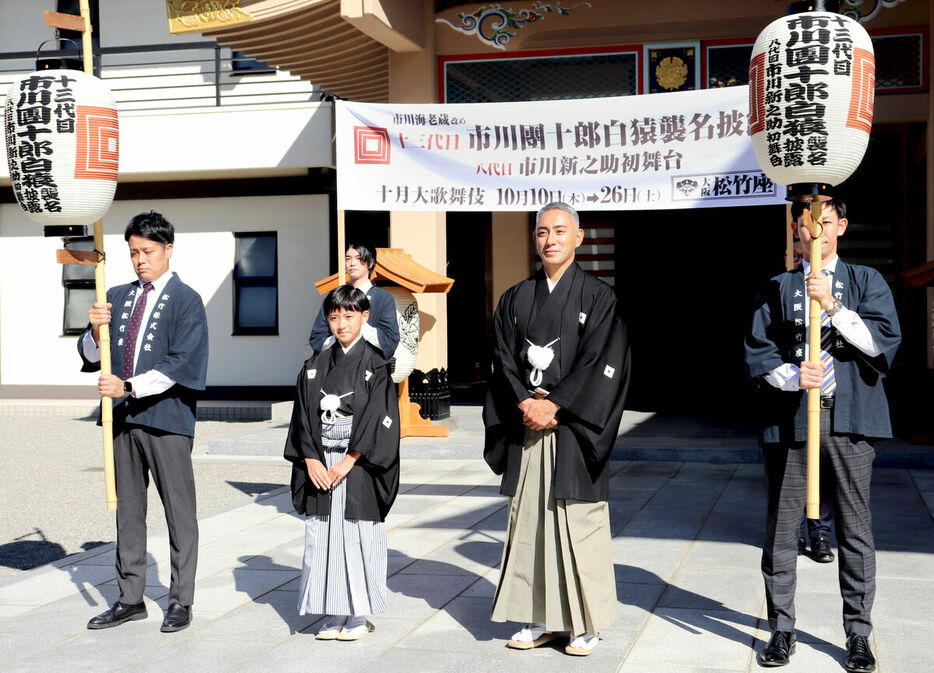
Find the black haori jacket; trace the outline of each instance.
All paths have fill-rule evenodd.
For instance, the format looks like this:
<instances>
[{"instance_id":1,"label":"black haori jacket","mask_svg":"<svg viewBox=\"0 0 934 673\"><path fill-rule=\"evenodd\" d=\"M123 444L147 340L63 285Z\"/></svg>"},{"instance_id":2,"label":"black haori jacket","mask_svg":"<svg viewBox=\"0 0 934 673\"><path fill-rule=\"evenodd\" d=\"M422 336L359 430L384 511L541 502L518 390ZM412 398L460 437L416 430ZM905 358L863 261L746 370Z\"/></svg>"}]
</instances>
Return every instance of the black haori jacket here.
<instances>
[{"instance_id":1,"label":"black haori jacket","mask_svg":"<svg viewBox=\"0 0 934 673\"><path fill-rule=\"evenodd\" d=\"M400 430L398 404L386 361L378 348L361 339L354 348L364 348L353 379L353 423L347 451L357 450L361 455L346 477L345 519L384 521L398 492ZM330 510L330 492L317 489L308 476L305 458L316 458L326 465L321 439L320 399L322 386L331 365L331 355L328 347L307 360L298 376L292 416L283 456L292 463L291 487L294 507L298 513L308 515L327 515Z\"/></svg>"},{"instance_id":2,"label":"black haori jacket","mask_svg":"<svg viewBox=\"0 0 934 673\"><path fill-rule=\"evenodd\" d=\"M136 372L141 373L155 369L176 383L161 394L139 398L127 397L113 399L115 431L125 423L180 435L193 436L196 417L196 393L205 388L208 359L208 328L204 305L199 294L173 274L158 298L147 323L140 327L139 339L143 340L136 365ZM111 336L111 365L113 374L122 375L125 348L124 340L136 293L140 291L138 282L113 287L107 293L107 301L112 304ZM87 361L81 344L89 327L79 338L77 345L82 361L82 372L100 371L100 363Z\"/></svg>"},{"instance_id":3,"label":"black haori jacket","mask_svg":"<svg viewBox=\"0 0 934 673\"><path fill-rule=\"evenodd\" d=\"M561 407L557 415L554 498L595 502L608 499L609 460L617 435L629 381L629 348L625 327L617 311L614 288L586 273L575 263L568 268L549 296L543 271L505 291L494 314L493 366L483 413L486 429L484 457L494 472L503 476L500 492L511 497L516 494L525 429L517 403L531 396L531 367L526 358L530 340L541 347L554 340L555 358L546 370L541 385L549 393L547 397Z\"/></svg>"}]
</instances>

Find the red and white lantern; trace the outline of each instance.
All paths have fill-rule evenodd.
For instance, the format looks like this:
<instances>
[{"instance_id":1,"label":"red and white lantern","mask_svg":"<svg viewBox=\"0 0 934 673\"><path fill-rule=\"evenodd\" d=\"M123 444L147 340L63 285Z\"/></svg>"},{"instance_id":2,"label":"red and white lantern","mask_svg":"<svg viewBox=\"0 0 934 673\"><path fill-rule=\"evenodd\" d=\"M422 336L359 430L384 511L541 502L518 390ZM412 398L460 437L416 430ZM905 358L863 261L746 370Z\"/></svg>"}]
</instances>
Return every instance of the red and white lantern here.
<instances>
[{"instance_id":1,"label":"red and white lantern","mask_svg":"<svg viewBox=\"0 0 934 673\"><path fill-rule=\"evenodd\" d=\"M875 78L874 52L869 35L860 24L845 16L831 12L814 11L788 15L769 24L759 36L753 48L749 73L749 126L757 161L769 178L781 185L812 184L836 186L854 172L864 156L872 125ZM789 188L789 195L795 195L795 189Z\"/></svg>"},{"instance_id":2,"label":"red and white lantern","mask_svg":"<svg viewBox=\"0 0 934 673\"><path fill-rule=\"evenodd\" d=\"M10 87L7 95L4 122L10 177L17 201L31 219L42 225L59 224L87 225L101 218L112 203L118 176L119 132L116 106L112 94L101 80L82 71L63 69L37 71L24 76Z\"/></svg>"}]
</instances>

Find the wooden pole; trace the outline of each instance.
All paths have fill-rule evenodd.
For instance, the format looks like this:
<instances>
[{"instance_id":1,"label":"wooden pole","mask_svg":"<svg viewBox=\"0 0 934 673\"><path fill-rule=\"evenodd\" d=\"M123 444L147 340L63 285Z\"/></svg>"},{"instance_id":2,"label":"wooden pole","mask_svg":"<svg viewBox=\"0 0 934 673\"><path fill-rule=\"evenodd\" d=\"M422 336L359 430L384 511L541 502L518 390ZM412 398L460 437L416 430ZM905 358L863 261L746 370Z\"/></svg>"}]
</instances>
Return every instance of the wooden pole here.
<instances>
[{"instance_id":1,"label":"wooden pole","mask_svg":"<svg viewBox=\"0 0 934 673\"><path fill-rule=\"evenodd\" d=\"M807 395L807 480L806 515L808 519L819 519L820 487L820 387L809 389ZM811 202L810 210L804 210L804 223L811 235L810 252L811 273L821 274L822 268L822 202L816 199ZM822 308L819 300L812 297L809 304L808 360L813 363L820 363L821 341L821 318Z\"/></svg>"},{"instance_id":2,"label":"wooden pole","mask_svg":"<svg viewBox=\"0 0 934 673\"><path fill-rule=\"evenodd\" d=\"M794 239L792 230L790 226L791 216L791 204L786 202L785 209L785 226L786 240L785 261L786 271L790 271L795 268L794 259Z\"/></svg>"},{"instance_id":3,"label":"wooden pole","mask_svg":"<svg viewBox=\"0 0 934 673\"><path fill-rule=\"evenodd\" d=\"M339 286L345 284L346 280L345 264L344 261L346 251L345 232L345 210L337 210L337 234L338 276Z\"/></svg>"},{"instance_id":4,"label":"wooden pole","mask_svg":"<svg viewBox=\"0 0 934 673\"><path fill-rule=\"evenodd\" d=\"M113 403L111 397L101 396L101 417L103 441L103 461L107 510L114 510L118 507L115 486L113 444ZM97 220L94 224L94 247L99 253L99 259L95 267L95 280L96 302L106 304L105 258L103 254L104 246L104 237L102 220ZM82 43L84 72L93 76L93 54L92 47L90 13L88 0L80 0L80 11L84 24ZM112 374L111 359L111 345L109 325L100 325L101 376Z\"/></svg>"}]
</instances>

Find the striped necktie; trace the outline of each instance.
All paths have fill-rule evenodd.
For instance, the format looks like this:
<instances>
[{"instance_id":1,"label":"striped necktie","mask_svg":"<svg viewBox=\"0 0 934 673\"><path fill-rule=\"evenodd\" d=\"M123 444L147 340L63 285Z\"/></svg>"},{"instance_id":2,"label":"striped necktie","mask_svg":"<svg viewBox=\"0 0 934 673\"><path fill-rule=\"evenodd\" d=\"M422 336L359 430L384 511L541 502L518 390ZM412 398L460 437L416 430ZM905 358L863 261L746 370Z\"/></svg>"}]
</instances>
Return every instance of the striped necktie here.
<instances>
[{"instance_id":1,"label":"striped necktie","mask_svg":"<svg viewBox=\"0 0 934 673\"><path fill-rule=\"evenodd\" d=\"M833 358L830 353L833 329L831 323L831 316L827 312L822 310L821 315L821 350L820 357L823 368L823 379L820 390L821 397L833 396L836 386ZM829 270L822 270L823 275L829 276Z\"/></svg>"}]
</instances>

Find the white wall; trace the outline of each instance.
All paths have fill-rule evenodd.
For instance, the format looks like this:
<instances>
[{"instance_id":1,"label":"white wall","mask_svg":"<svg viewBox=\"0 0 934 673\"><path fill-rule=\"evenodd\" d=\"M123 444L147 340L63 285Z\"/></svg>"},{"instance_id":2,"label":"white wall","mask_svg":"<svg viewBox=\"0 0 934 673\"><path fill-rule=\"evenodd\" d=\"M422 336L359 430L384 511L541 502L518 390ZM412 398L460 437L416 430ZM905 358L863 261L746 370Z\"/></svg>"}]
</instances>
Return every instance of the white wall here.
<instances>
[{"instance_id":1,"label":"white wall","mask_svg":"<svg viewBox=\"0 0 934 673\"><path fill-rule=\"evenodd\" d=\"M55 0L0 0L0 52L35 51L41 42L53 36L53 30L44 24L44 11L56 11L56 4ZM55 48L53 43L46 48Z\"/></svg>"},{"instance_id":2,"label":"white wall","mask_svg":"<svg viewBox=\"0 0 934 673\"><path fill-rule=\"evenodd\" d=\"M178 51L108 54L103 56L103 78L113 94L121 115L129 110L186 109L215 105L215 53L212 47L199 47ZM100 31L102 48L148 45L178 46L188 43L214 43L212 39L196 33L169 34L165 2L161 0L100 0ZM221 105L234 106L317 102L319 95L312 84L286 72L231 76L230 48L221 47ZM55 8L53 0L0 0L0 52L34 52L39 43L52 37L52 30L44 25L43 10ZM34 71L34 57L0 61L0 97L22 74ZM53 42L46 49L57 48Z\"/></svg>"},{"instance_id":3,"label":"white wall","mask_svg":"<svg viewBox=\"0 0 934 673\"><path fill-rule=\"evenodd\" d=\"M115 46L202 41L209 39L196 32L176 35L169 33L165 0L99 0L101 47ZM53 29L44 24L44 11L56 11L56 0L0 0L0 51L5 52L35 50L40 42L51 37Z\"/></svg>"},{"instance_id":4,"label":"white wall","mask_svg":"<svg viewBox=\"0 0 934 673\"><path fill-rule=\"evenodd\" d=\"M101 46L105 47L130 45L175 43L204 41L211 38L206 38L198 32L186 33L174 35L169 32L166 5L165 0L99 0Z\"/></svg>"},{"instance_id":5,"label":"white wall","mask_svg":"<svg viewBox=\"0 0 934 673\"><path fill-rule=\"evenodd\" d=\"M120 178L124 179L138 173L277 168L295 168L333 166L332 135L332 103L311 103L297 106L286 105L250 108L206 108L168 113L134 111L120 114ZM0 177L8 177L8 168L4 166L0 168Z\"/></svg>"},{"instance_id":6,"label":"white wall","mask_svg":"<svg viewBox=\"0 0 934 673\"><path fill-rule=\"evenodd\" d=\"M115 202L104 219L108 287L135 279L121 232L132 215L152 209L164 214L177 230L171 269L201 294L206 306L210 333L209 386L292 385L305 354L305 345L321 299L312 283L328 274L328 200L326 195L287 196L214 199L176 199ZM41 228L26 219L16 204L2 204L0 214L0 385L94 385L95 375L80 373L75 336L61 337L63 304L60 266L55 263L55 250L61 246L61 239L41 237ZM279 336L232 336L234 237L232 232L277 230L279 277Z\"/></svg>"},{"instance_id":7,"label":"white wall","mask_svg":"<svg viewBox=\"0 0 934 673\"><path fill-rule=\"evenodd\" d=\"M168 113L135 111L120 114L120 154L119 179L125 180L144 173L148 179L159 179L158 173L268 169L303 169L307 167L334 166L332 142L332 103L308 103L310 104L238 108L205 108ZM3 160L0 164L0 182L9 185L9 170L3 149ZM160 179L170 179L169 174Z\"/></svg>"}]
</instances>

